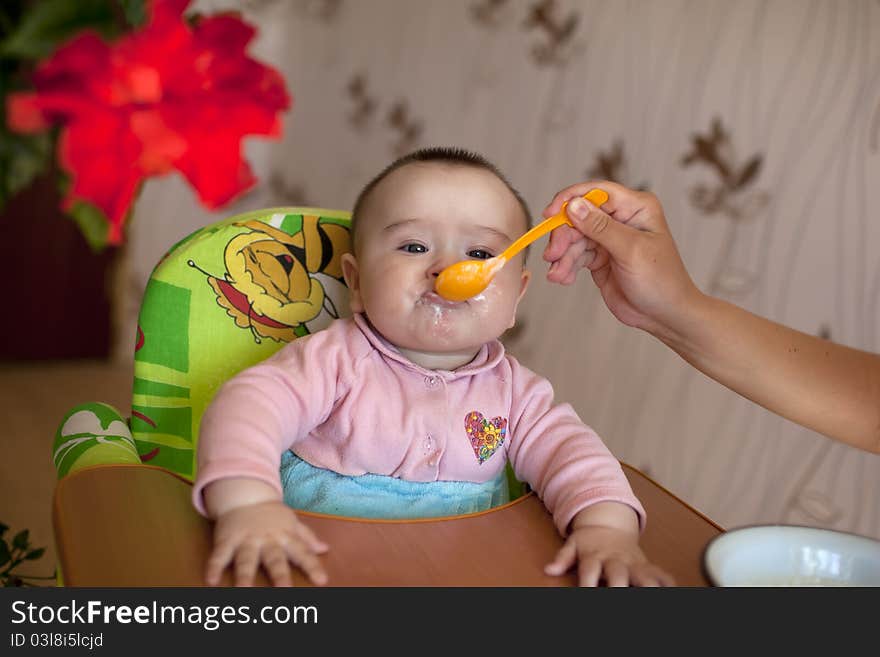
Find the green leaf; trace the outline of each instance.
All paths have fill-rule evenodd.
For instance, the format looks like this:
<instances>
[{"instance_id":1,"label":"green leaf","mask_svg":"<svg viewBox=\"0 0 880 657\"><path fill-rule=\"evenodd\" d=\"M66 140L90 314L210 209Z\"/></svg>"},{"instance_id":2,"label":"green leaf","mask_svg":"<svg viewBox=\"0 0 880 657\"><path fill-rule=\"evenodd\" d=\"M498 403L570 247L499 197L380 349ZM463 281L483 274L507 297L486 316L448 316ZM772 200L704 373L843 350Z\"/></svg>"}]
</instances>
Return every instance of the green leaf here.
<instances>
[{"instance_id":1,"label":"green leaf","mask_svg":"<svg viewBox=\"0 0 880 657\"><path fill-rule=\"evenodd\" d=\"M37 135L19 135L0 129L0 163L5 176L0 181L0 207L13 196L26 187L38 176L47 172L52 153L52 137L49 132Z\"/></svg>"},{"instance_id":2,"label":"green leaf","mask_svg":"<svg viewBox=\"0 0 880 657\"><path fill-rule=\"evenodd\" d=\"M29 542L29 529L25 529L16 534L13 540L13 548L24 550L28 548Z\"/></svg>"},{"instance_id":3,"label":"green leaf","mask_svg":"<svg viewBox=\"0 0 880 657\"><path fill-rule=\"evenodd\" d=\"M146 3L142 0L117 0L121 6L127 22L131 27L138 27L142 25L146 22Z\"/></svg>"},{"instance_id":4,"label":"green leaf","mask_svg":"<svg viewBox=\"0 0 880 657\"><path fill-rule=\"evenodd\" d=\"M62 42L75 33L87 28L92 28L106 37L111 37L119 33L119 29L111 0L41 0L29 4L29 9L24 15L18 27L0 46L0 55L28 59L39 59L48 55Z\"/></svg>"},{"instance_id":5,"label":"green leaf","mask_svg":"<svg viewBox=\"0 0 880 657\"><path fill-rule=\"evenodd\" d=\"M8 526L1 522L0 523L0 537L2 537L9 528Z\"/></svg>"},{"instance_id":6,"label":"green leaf","mask_svg":"<svg viewBox=\"0 0 880 657\"><path fill-rule=\"evenodd\" d=\"M8 545L5 540L0 539L0 566L2 566L9 562L11 558L11 554Z\"/></svg>"},{"instance_id":7,"label":"green leaf","mask_svg":"<svg viewBox=\"0 0 880 657\"><path fill-rule=\"evenodd\" d=\"M77 201L69 212L72 218L78 225L92 250L97 253L102 252L107 246L109 227L109 222L106 216L98 207L83 201Z\"/></svg>"},{"instance_id":8,"label":"green leaf","mask_svg":"<svg viewBox=\"0 0 880 657\"><path fill-rule=\"evenodd\" d=\"M24 557L25 560L36 560L42 557L45 552L46 548L43 547L30 550Z\"/></svg>"}]
</instances>

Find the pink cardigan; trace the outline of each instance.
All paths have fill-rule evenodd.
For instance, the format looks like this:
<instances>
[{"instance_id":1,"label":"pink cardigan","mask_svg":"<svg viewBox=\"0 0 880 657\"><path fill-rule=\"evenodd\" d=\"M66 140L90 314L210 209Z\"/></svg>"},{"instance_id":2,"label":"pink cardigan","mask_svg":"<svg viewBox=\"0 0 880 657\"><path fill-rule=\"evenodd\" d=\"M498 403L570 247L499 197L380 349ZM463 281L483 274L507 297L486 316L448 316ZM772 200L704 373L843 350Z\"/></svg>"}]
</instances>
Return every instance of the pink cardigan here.
<instances>
[{"instance_id":1,"label":"pink cardigan","mask_svg":"<svg viewBox=\"0 0 880 657\"><path fill-rule=\"evenodd\" d=\"M253 477L281 490L279 471L281 453L289 448L310 464L348 475L377 474L421 482L442 480L484 482L499 476L509 459L518 478L529 483L541 498L563 535L576 512L599 501L616 501L633 507L643 529L646 513L632 491L620 465L594 431L583 423L569 404L555 404L552 385L507 354L498 340L485 344L470 363L454 371L427 370L407 360L360 315L333 322L327 329L291 342L265 361L236 375L221 387L203 416L198 444L198 467L192 499L199 513L205 513L202 491L206 484L225 477Z\"/></svg>"}]
</instances>

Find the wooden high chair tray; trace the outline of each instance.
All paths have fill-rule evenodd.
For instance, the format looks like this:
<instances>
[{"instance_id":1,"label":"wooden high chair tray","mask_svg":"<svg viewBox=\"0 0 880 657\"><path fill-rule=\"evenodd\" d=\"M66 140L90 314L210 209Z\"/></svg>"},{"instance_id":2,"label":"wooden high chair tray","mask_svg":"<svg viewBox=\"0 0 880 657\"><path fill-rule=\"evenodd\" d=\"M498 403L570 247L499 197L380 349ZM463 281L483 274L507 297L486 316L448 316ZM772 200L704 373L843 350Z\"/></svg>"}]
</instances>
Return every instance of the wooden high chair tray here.
<instances>
[{"instance_id":1,"label":"wooden high chair tray","mask_svg":"<svg viewBox=\"0 0 880 657\"><path fill-rule=\"evenodd\" d=\"M544 576L543 569L563 542L544 506L533 493L491 511L457 518L410 521L355 520L302 512L303 519L331 549L323 558L331 586L571 586L577 582L573 573L560 577ZM53 514L59 562L65 585L99 587L203 586L203 575L211 539L211 524L195 512L190 503L191 484L162 469L140 465L93 466L72 473L59 482L55 492ZM649 558L672 574L680 586L708 586L701 567L702 548L722 529L634 468L623 463L623 469L649 517L641 545ZM296 586L310 585L297 570L293 576ZM265 586L269 581L260 573L257 583ZM232 584L227 570L222 584Z\"/></svg>"}]
</instances>

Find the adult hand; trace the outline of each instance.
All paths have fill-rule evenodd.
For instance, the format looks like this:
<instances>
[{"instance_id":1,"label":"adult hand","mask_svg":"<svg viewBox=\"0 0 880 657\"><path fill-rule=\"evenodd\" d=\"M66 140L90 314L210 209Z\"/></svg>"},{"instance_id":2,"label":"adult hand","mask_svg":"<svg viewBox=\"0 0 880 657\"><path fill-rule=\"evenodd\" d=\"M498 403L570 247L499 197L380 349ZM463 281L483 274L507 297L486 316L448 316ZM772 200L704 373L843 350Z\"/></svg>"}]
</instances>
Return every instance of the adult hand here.
<instances>
[{"instance_id":1,"label":"adult hand","mask_svg":"<svg viewBox=\"0 0 880 657\"><path fill-rule=\"evenodd\" d=\"M542 257L550 263L547 280L563 284L573 283L580 268L587 268L610 311L624 324L646 330L656 335L674 326L695 299L701 294L690 278L671 235L659 200L651 193L632 190L622 185L606 181L589 181L569 186L558 192L543 213L547 218L560 211L564 202L569 201L566 211L575 228L564 225L552 232ZM600 208L580 197L594 187L608 192L609 198Z\"/></svg>"}]
</instances>

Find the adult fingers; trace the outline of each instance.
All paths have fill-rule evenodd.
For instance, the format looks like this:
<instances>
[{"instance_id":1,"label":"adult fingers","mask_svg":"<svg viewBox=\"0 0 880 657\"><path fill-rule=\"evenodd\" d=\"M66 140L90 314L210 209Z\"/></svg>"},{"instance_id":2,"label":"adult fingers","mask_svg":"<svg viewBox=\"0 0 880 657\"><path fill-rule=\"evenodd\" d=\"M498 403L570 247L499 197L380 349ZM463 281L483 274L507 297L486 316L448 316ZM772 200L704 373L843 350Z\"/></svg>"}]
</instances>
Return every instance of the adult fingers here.
<instances>
[{"instance_id":1,"label":"adult fingers","mask_svg":"<svg viewBox=\"0 0 880 657\"><path fill-rule=\"evenodd\" d=\"M610 198L601 205L601 210L619 222L641 230L652 232L669 232L659 199L653 193L633 190L622 185L608 181L597 180L576 184L565 188L556 194L551 202L543 211L544 216L549 217L561 211L564 202L569 201L569 208L576 197L581 197L592 188L599 188L607 192Z\"/></svg>"},{"instance_id":2,"label":"adult fingers","mask_svg":"<svg viewBox=\"0 0 880 657\"><path fill-rule=\"evenodd\" d=\"M572 242L568 249L554 262L550 266L547 275L548 281L567 284L573 282L580 268L584 264L583 256L586 251L586 246L587 240L581 235L579 240Z\"/></svg>"},{"instance_id":3,"label":"adult fingers","mask_svg":"<svg viewBox=\"0 0 880 657\"><path fill-rule=\"evenodd\" d=\"M592 278L596 287L602 290L609 278L611 273L610 260L606 256L604 265L596 269L590 268Z\"/></svg>"},{"instance_id":4,"label":"adult fingers","mask_svg":"<svg viewBox=\"0 0 880 657\"><path fill-rule=\"evenodd\" d=\"M544 217L550 217L560 212L564 203L575 197L582 196L592 189L597 188L601 189L609 194L609 201L613 191L619 193L623 190L627 190L622 186L608 181L594 180L571 185L557 192L549 204L545 208L542 213ZM608 203L607 200L603 207Z\"/></svg>"},{"instance_id":5,"label":"adult fingers","mask_svg":"<svg viewBox=\"0 0 880 657\"><path fill-rule=\"evenodd\" d=\"M583 265L592 272L608 267L610 260L610 255L606 248L598 247L586 253L592 253L592 257L587 259Z\"/></svg>"},{"instance_id":6,"label":"adult fingers","mask_svg":"<svg viewBox=\"0 0 880 657\"><path fill-rule=\"evenodd\" d=\"M586 242L586 239L580 231L566 224L564 224L551 232L546 246L542 255L543 259L548 262L555 262L570 248L576 248Z\"/></svg>"},{"instance_id":7,"label":"adult fingers","mask_svg":"<svg viewBox=\"0 0 880 657\"><path fill-rule=\"evenodd\" d=\"M616 221L603 211L584 199L576 198L570 201L567 207L568 215L574 225L582 234L607 250L613 258L626 260L633 247L635 241L643 237L638 230Z\"/></svg>"}]
</instances>

